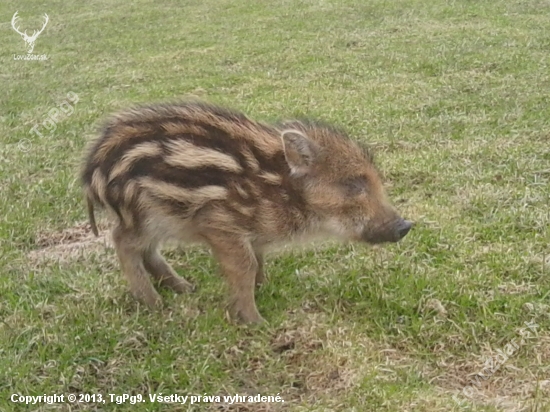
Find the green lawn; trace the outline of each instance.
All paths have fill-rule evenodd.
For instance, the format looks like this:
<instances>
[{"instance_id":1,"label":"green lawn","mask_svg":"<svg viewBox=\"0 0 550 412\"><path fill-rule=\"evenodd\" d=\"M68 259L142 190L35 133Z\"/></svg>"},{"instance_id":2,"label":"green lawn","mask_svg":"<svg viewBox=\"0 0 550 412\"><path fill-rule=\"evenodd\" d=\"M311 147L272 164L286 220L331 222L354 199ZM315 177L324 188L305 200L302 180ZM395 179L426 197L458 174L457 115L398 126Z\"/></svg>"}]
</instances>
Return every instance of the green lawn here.
<instances>
[{"instance_id":1,"label":"green lawn","mask_svg":"<svg viewBox=\"0 0 550 412\"><path fill-rule=\"evenodd\" d=\"M412 0L195 1L139 0L130 2L55 0L41 2L5 0L1 2L0 81L0 411L143 411L550 411L550 2L539 0L446 1ZM257 292L258 308L269 324L255 329L228 324L224 312L225 286L207 249L171 249L167 255L176 269L200 287L195 294L176 296L164 291L165 310L154 314L132 300L106 237L108 221L102 220L102 237L96 241L86 224L86 212L77 176L83 150L107 114L133 104L178 99L191 95L247 112L253 118L266 121L305 115L341 125L373 147L392 199L404 216L417 223L402 243L376 248L330 244L273 255L267 262L268 283ZM106 403L20 405L10 401L11 394L32 395L102 394ZM51 20L35 42L34 54L47 54L47 61L14 60L26 52L26 44L9 24L15 11L19 11L21 29L38 29L46 12ZM279 395L285 402L223 405L202 402L202 396L238 395ZM201 396L201 403L170 404L150 402L149 394ZM109 394L144 395L141 405L111 402ZM537 325L527 338L518 334L531 321ZM53 108L61 111L55 124L47 118ZM502 353L513 341L515 346L504 363ZM76 103L66 100L71 91L79 97Z\"/></svg>"}]
</instances>

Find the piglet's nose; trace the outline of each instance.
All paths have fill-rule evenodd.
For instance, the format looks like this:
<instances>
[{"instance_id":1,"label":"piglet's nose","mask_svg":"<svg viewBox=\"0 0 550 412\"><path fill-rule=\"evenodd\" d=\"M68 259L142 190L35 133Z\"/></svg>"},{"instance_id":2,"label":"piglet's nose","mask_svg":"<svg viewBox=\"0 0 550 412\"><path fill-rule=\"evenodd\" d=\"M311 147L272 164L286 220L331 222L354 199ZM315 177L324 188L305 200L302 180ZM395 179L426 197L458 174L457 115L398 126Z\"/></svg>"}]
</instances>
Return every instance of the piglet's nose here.
<instances>
[{"instance_id":1,"label":"piglet's nose","mask_svg":"<svg viewBox=\"0 0 550 412\"><path fill-rule=\"evenodd\" d=\"M407 220L403 220L398 224L397 228L397 232L399 237L399 239L401 239L406 236L412 227L412 222L411 222Z\"/></svg>"}]
</instances>

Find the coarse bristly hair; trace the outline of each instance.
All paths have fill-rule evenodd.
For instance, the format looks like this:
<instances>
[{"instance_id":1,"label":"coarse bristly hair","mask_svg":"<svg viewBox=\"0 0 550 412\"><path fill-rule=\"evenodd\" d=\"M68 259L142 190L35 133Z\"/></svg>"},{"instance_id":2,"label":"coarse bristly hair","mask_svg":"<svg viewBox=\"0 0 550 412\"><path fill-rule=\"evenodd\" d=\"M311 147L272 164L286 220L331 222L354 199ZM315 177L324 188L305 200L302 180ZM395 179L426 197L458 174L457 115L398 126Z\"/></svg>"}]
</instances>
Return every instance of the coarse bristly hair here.
<instances>
[{"instance_id":1,"label":"coarse bristly hair","mask_svg":"<svg viewBox=\"0 0 550 412\"><path fill-rule=\"evenodd\" d=\"M92 230L98 234L94 213L94 206L104 207L113 213L117 223L113 231L113 240L125 276L135 297L151 307L160 306L160 298L148 276L178 292L192 290L191 284L176 274L159 253L159 247L167 240L204 243L210 246L228 280L231 291L231 311L234 316L245 322L258 322L262 320L254 303L254 285L263 282L263 253L273 245L306 240L316 236L329 236L347 240L374 243L399 240L410 228L388 202L370 152L336 127L304 119L281 122L273 125L254 121L241 113L202 102L192 101L136 107L116 114L106 122L99 137L88 149L81 174Z\"/></svg>"}]
</instances>

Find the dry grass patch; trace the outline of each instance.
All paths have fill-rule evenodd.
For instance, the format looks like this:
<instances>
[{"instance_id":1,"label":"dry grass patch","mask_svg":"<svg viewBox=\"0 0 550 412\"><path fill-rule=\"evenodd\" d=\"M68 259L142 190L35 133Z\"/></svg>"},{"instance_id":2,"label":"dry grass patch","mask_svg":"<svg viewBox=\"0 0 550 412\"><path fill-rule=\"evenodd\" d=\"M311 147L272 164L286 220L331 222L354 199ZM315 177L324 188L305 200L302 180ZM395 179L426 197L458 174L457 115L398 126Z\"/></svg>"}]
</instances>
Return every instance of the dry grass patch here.
<instances>
[{"instance_id":1,"label":"dry grass patch","mask_svg":"<svg viewBox=\"0 0 550 412\"><path fill-rule=\"evenodd\" d=\"M97 238L92 232L89 223L81 222L72 227L65 229L60 232L45 231L37 233L35 244L38 249L31 251L28 255L28 260L31 265L43 264L50 262L57 262L63 264L69 264L93 254L98 254L106 249L112 249L113 246L110 232L105 225L98 225L99 235Z\"/></svg>"},{"instance_id":2,"label":"dry grass patch","mask_svg":"<svg viewBox=\"0 0 550 412\"><path fill-rule=\"evenodd\" d=\"M430 381L436 385L445 393L453 395L464 405L469 403L479 406L493 406L499 410L513 412L542 410L535 408L545 405L550 397L550 382L548 378L550 370L550 335L545 332L537 336L533 335L522 343L520 337L516 337L510 342L519 347L512 353L505 354L506 343L497 349L488 344L483 344L480 352L461 359L452 356L439 361L437 365L440 373ZM530 363L526 365L526 360L519 355L529 352ZM465 393L461 392L467 388Z\"/></svg>"}]
</instances>

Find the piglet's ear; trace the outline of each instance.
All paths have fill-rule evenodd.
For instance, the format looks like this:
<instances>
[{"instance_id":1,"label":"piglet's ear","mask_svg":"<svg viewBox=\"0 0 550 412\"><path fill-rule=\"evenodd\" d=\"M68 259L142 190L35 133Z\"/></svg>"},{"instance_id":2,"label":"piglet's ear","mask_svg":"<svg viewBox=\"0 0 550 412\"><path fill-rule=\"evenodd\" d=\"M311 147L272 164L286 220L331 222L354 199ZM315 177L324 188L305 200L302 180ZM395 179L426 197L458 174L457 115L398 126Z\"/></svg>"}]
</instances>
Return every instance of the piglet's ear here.
<instances>
[{"instance_id":1,"label":"piglet's ear","mask_svg":"<svg viewBox=\"0 0 550 412\"><path fill-rule=\"evenodd\" d=\"M294 129L282 131L281 136L283 143L285 158L291 170L292 174L302 175L308 172L314 163L318 152L318 147L316 143L310 139L303 133Z\"/></svg>"}]
</instances>

